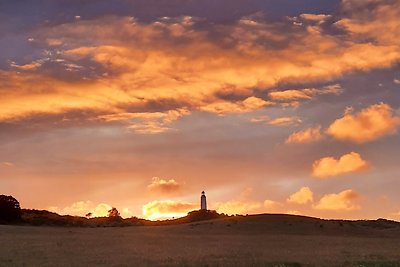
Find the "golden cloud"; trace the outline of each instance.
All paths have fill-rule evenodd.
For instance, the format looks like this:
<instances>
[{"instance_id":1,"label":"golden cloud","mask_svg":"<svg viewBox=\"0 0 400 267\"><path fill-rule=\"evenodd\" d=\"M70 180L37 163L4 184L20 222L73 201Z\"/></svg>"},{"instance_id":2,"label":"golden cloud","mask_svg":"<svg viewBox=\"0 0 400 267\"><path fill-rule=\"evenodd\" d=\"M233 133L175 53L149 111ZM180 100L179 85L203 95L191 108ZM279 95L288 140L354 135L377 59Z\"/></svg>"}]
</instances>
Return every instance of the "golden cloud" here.
<instances>
[{"instance_id":1,"label":"golden cloud","mask_svg":"<svg viewBox=\"0 0 400 267\"><path fill-rule=\"evenodd\" d=\"M258 117L250 119L250 122L255 123L263 123L276 126L287 126L295 124L298 124L302 122L298 117L281 117L272 119L267 116L260 116L262 117Z\"/></svg>"},{"instance_id":2,"label":"golden cloud","mask_svg":"<svg viewBox=\"0 0 400 267\"><path fill-rule=\"evenodd\" d=\"M332 17L331 15L321 14L308 14L304 13L306 14L301 14L300 17L301 18L305 20L313 21L318 22L323 22L328 19Z\"/></svg>"},{"instance_id":3,"label":"golden cloud","mask_svg":"<svg viewBox=\"0 0 400 267\"><path fill-rule=\"evenodd\" d=\"M320 200L313 208L318 210L322 210L345 211L349 211L361 209L359 208L361 207L354 202L359 198L359 195L355 192L353 190L349 189L341 192L337 194L328 194L322 197Z\"/></svg>"},{"instance_id":4,"label":"golden cloud","mask_svg":"<svg viewBox=\"0 0 400 267\"><path fill-rule=\"evenodd\" d=\"M108 216L108 212L112 207L109 205L105 203L101 203L97 205L95 205L90 201L79 201L72 204L71 205L61 209L57 207L54 206L47 208L51 211L56 212L63 215L67 215L84 216L89 213L92 213L92 217L106 217Z\"/></svg>"},{"instance_id":5,"label":"golden cloud","mask_svg":"<svg viewBox=\"0 0 400 267\"><path fill-rule=\"evenodd\" d=\"M205 24L199 28L198 20L188 17L162 19L149 23L141 23L130 17L109 16L88 20L79 19L68 23L40 28L30 34L42 50L57 49L56 53L48 53L46 60L63 68L63 75L57 75L55 68L49 70L35 61L22 66L16 71L0 71L0 105L2 109L0 121L19 120L42 114L63 114L73 111L83 111L91 121L100 115L102 119L129 113L163 113L162 117L169 117L171 112L178 112L182 109L189 111L174 117L178 119L197 110L221 114L253 111L273 104L256 96L255 91L273 88L282 83L325 82L350 72L390 67L400 60L398 13L400 8L396 5L387 4L368 10L372 18L365 21L363 12L343 12L347 17L340 18L335 25L347 31L342 35L331 35L318 24L299 27L289 21L273 23L260 19L243 18L232 24ZM142 122L128 124L131 129L143 133L158 133L168 130L171 120L144 116ZM270 95L284 106L286 100L308 99L325 92L305 89L298 91L275 92ZM243 95L242 99L227 99L217 96L228 88L236 94ZM324 16L305 14L301 17L306 20L325 20ZM68 80L64 74L71 71L76 73L74 79ZM345 1L344 8L348 5L355 1ZM137 115L129 115L128 121Z\"/></svg>"},{"instance_id":6,"label":"golden cloud","mask_svg":"<svg viewBox=\"0 0 400 267\"><path fill-rule=\"evenodd\" d=\"M172 179L167 180L163 179L161 179L158 177L153 177L152 180L151 184L147 187L150 192L158 194L169 194L178 192L180 190L181 186L176 180Z\"/></svg>"},{"instance_id":7,"label":"golden cloud","mask_svg":"<svg viewBox=\"0 0 400 267\"><path fill-rule=\"evenodd\" d=\"M108 122L117 121L121 121L127 124L129 129L133 129L135 132L145 134L155 134L165 132L171 130L169 125L183 116L189 114L189 111L186 109L179 109L175 110L171 110L164 112L154 112L120 113L110 114L98 116L98 119L103 120Z\"/></svg>"},{"instance_id":8,"label":"golden cloud","mask_svg":"<svg viewBox=\"0 0 400 267\"><path fill-rule=\"evenodd\" d=\"M313 98L314 96L318 95L333 94L337 95L342 94L343 90L339 84L336 84L332 85L326 86L321 89L314 88L298 89L279 91L270 92L269 95L270 98L275 101L287 102L303 100L309 100Z\"/></svg>"},{"instance_id":9,"label":"golden cloud","mask_svg":"<svg viewBox=\"0 0 400 267\"><path fill-rule=\"evenodd\" d=\"M308 128L304 130L296 132L292 134L287 138L285 142L286 144L303 143L307 143L320 140L322 138L321 133L321 126L319 126L312 128Z\"/></svg>"},{"instance_id":10,"label":"golden cloud","mask_svg":"<svg viewBox=\"0 0 400 267\"><path fill-rule=\"evenodd\" d=\"M249 187L242 191L238 197L234 199L224 202L220 202L216 203L216 208L217 212L231 215L238 214L245 214L254 212L263 206L263 203L258 201L252 200L251 195L252 197L253 188Z\"/></svg>"},{"instance_id":11,"label":"golden cloud","mask_svg":"<svg viewBox=\"0 0 400 267\"><path fill-rule=\"evenodd\" d=\"M186 202L169 200L159 201L156 200L143 205L142 209L142 213L144 218L152 220L164 219L181 217L186 216L188 212L199 208L199 205L194 204Z\"/></svg>"},{"instance_id":12,"label":"golden cloud","mask_svg":"<svg viewBox=\"0 0 400 267\"><path fill-rule=\"evenodd\" d=\"M362 143L372 141L386 135L395 133L400 122L400 118L394 115L394 112L390 106L381 102L380 104L376 104L362 110L358 114L353 114L352 109L347 109L343 117L336 120L330 125L326 132L335 138L341 140L349 140L358 143Z\"/></svg>"},{"instance_id":13,"label":"golden cloud","mask_svg":"<svg viewBox=\"0 0 400 267\"><path fill-rule=\"evenodd\" d=\"M288 197L287 201L289 203L302 204L306 204L313 201L313 193L309 187L302 187L300 190Z\"/></svg>"},{"instance_id":14,"label":"golden cloud","mask_svg":"<svg viewBox=\"0 0 400 267\"><path fill-rule=\"evenodd\" d=\"M34 70L40 67L43 63L44 62L38 61L33 61L33 62L23 65L18 65L14 63L11 63L11 66L20 70Z\"/></svg>"},{"instance_id":15,"label":"golden cloud","mask_svg":"<svg viewBox=\"0 0 400 267\"><path fill-rule=\"evenodd\" d=\"M343 28L351 33L355 37L360 39L365 38L373 39L381 45L394 45L400 41L400 22L398 19L400 15L400 7L398 1L374 0L368 0L364 1L356 0L343 0L343 6L346 12L350 12L352 15L337 22L336 25ZM363 10L363 12L354 12L354 10Z\"/></svg>"},{"instance_id":16,"label":"golden cloud","mask_svg":"<svg viewBox=\"0 0 400 267\"><path fill-rule=\"evenodd\" d=\"M315 161L312 167L312 176L320 178L325 178L347 174L352 173L363 171L369 168L369 164L361 158L360 154L353 152L348 153L342 156L338 159L331 157L325 157Z\"/></svg>"},{"instance_id":17,"label":"golden cloud","mask_svg":"<svg viewBox=\"0 0 400 267\"><path fill-rule=\"evenodd\" d=\"M276 126L286 126L296 124L298 124L302 122L298 117L279 117L281 118L276 118L268 121L268 124Z\"/></svg>"},{"instance_id":18,"label":"golden cloud","mask_svg":"<svg viewBox=\"0 0 400 267\"><path fill-rule=\"evenodd\" d=\"M223 115L227 113L242 113L257 110L272 104L272 103L256 97L252 96L252 97L247 98L243 101L232 102L226 101L217 101L213 103L205 105L199 108L200 110L219 114L219 115Z\"/></svg>"},{"instance_id":19,"label":"golden cloud","mask_svg":"<svg viewBox=\"0 0 400 267\"><path fill-rule=\"evenodd\" d=\"M258 209L262 207L262 203L255 201L233 200L232 201L228 201L223 203L217 203L217 212L219 213L223 213L231 215L240 214L246 214L251 213Z\"/></svg>"}]
</instances>

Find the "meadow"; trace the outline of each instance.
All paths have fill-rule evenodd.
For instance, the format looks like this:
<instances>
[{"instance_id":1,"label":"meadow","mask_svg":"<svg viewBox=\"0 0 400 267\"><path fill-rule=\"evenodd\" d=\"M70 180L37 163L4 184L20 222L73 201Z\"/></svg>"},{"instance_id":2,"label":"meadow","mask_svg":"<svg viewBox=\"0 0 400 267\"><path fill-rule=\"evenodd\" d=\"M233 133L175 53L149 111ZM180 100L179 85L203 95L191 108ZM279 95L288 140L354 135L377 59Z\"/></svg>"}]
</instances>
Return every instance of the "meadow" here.
<instances>
[{"instance_id":1,"label":"meadow","mask_svg":"<svg viewBox=\"0 0 400 267\"><path fill-rule=\"evenodd\" d=\"M61 227L0 225L0 266L283 266L400 266L400 223L383 220L373 221L330 221L298 216L276 215L257 215L255 216L234 217L183 224L160 226L100 227Z\"/></svg>"}]
</instances>

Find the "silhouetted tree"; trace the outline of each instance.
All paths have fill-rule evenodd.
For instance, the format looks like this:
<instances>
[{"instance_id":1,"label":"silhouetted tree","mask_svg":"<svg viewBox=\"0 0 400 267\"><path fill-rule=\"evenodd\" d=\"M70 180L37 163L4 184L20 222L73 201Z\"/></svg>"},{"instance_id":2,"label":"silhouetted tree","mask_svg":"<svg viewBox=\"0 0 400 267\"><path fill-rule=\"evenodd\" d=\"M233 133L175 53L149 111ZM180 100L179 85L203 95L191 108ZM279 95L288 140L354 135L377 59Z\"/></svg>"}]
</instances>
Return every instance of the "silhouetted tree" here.
<instances>
[{"instance_id":1,"label":"silhouetted tree","mask_svg":"<svg viewBox=\"0 0 400 267\"><path fill-rule=\"evenodd\" d=\"M121 217L120 216L120 214L118 210L114 207L112 207L112 209L108 211L108 217L113 218Z\"/></svg>"},{"instance_id":2,"label":"silhouetted tree","mask_svg":"<svg viewBox=\"0 0 400 267\"><path fill-rule=\"evenodd\" d=\"M20 220L21 218L21 210L19 202L13 197L12 196L0 195L0 222L15 222Z\"/></svg>"},{"instance_id":3,"label":"silhouetted tree","mask_svg":"<svg viewBox=\"0 0 400 267\"><path fill-rule=\"evenodd\" d=\"M86 214L85 217L89 219L90 217L91 219L92 213L90 212Z\"/></svg>"}]
</instances>

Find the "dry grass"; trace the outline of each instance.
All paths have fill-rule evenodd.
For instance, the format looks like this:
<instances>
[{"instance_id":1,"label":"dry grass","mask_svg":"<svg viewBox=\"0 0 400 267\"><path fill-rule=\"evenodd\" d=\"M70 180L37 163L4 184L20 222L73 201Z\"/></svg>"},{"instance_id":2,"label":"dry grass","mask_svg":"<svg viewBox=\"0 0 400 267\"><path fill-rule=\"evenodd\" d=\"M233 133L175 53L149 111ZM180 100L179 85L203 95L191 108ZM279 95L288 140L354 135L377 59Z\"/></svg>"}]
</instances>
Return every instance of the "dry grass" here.
<instances>
[{"instance_id":1,"label":"dry grass","mask_svg":"<svg viewBox=\"0 0 400 267\"><path fill-rule=\"evenodd\" d=\"M0 226L0 266L386 266L400 266L400 227L383 228L342 223L307 219L268 218L260 217L253 217L219 220L172 226L153 226L114 228L77 228L14 226Z\"/></svg>"}]
</instances>

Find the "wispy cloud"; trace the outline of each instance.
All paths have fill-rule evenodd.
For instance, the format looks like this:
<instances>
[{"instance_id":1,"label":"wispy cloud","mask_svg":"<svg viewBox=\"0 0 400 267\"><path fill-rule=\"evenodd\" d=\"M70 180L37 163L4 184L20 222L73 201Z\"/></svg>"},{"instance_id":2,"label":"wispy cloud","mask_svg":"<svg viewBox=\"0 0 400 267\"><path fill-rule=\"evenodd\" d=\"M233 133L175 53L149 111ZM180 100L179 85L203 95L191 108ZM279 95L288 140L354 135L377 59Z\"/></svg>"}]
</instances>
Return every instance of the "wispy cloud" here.
<instances>
[{"instance_id":1,"label":"wispy cloud","mask_svg":"<svg viewBox=\"0 0 400 267\"><path fill-rule=\"evenodd\" d=\"M287 144L306 143L314 142L319 140L322 138L321 131L321 126L319 126L312 128L308 128L304 130L296 132L292 134L286 139L285 143Z\"/></svg>"}]
</instances>

